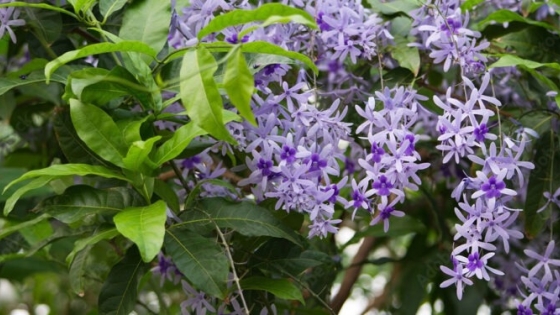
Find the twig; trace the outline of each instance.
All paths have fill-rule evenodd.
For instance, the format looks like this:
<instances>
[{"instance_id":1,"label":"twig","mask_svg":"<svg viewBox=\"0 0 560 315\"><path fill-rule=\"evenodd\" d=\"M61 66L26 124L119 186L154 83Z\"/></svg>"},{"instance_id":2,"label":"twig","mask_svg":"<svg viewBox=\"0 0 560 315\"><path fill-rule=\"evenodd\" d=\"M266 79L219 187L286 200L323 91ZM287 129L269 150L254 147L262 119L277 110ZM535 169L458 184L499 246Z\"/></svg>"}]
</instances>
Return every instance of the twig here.
<instances>
[{"instance_id":1,"label":"twig","mask_svg":"<svg viewBox=\"0 0 560 315\"><path fill-rule=\"evenodd\" d=\"M361 262L368 259L367 258L375 243L375 239L370 236L364 238L363 242L358 251L354 257L350 266L347 270L342 281L341 286L337 294L331 302L331 308L335 313L339 313L343 305L350 295L353 287L361 272L363 265Z\"/></svg>"},{"instance_id":2,"label":"twig","mask_svg":"<svg viewBox=\"0 0 560 315\"><path fill-rule=\"evenodd\" d=\"M223 233L221 231L219 227L215 224L216 230L225 248L228 260L229 260L233 275L233 280L235 283L239 292L239 295L241 299L244 309L246 315L249 315L249 310L243 294L242 290L237 273L235 268L235 264L228 245Z\"/></svg>"}]
</instances>

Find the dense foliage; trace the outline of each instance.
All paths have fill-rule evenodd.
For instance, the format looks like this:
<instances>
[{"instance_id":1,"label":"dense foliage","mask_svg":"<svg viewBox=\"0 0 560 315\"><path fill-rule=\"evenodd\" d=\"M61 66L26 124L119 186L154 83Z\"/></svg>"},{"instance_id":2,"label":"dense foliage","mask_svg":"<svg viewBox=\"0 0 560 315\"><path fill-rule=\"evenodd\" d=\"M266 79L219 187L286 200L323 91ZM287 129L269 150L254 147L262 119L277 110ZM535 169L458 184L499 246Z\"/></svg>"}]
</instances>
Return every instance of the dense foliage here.
<instances>
[{"instance_id":1,"label":"dense foliage","mask_svg":"<svg viewBox=\"0 0 560 315\"><path fill-rule=\"evenodd\" d=\"M482 305L494 313L555 314L560 312L560 255L554 250L560 201L560 94L560 1L400 0L285 0L280 3L244 0L78 0L24 1L0 0L0 205L0 277L11 282L18 295L15 301L0 300L0 313L45 303L53 314L235 314L338 314L349 297L366 297L368 303L352 313L384 310L390 313L415 314L422 306L441 314L474 314ZM341 228L353 232L349 240L336 237Z\"/></svg>"}]
</instances>

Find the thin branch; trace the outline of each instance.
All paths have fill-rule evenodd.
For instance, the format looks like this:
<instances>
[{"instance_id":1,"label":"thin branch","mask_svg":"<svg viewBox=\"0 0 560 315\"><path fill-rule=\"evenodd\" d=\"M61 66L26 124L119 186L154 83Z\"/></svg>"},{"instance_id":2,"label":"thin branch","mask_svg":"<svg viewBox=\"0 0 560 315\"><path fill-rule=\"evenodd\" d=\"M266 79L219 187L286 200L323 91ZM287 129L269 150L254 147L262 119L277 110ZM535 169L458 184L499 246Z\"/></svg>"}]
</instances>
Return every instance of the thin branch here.
<instances>
[{"instance_id":1,"label":"thin branch","mask_svg":"<svg viewBox=\"0 0 560 315\"><path fill-rule=\"evenodd\" d=\"M375 243L375 238L368 236L363 239L363 242L358 251L354 257L349 267L346 272L342 281L341 286L337 294L331 302L331 308L335 313L339 313L343 305L350 295L351 291L361 272L363 266L362 262L366 260Z\"/></svg>"},{"instance_id":2,"label":"thin branch","mask_svg":"<svg viewBox=\"0 0 560 315\"><path fill-rule=\"evenodd\" d=\"M371 298L367 306L361 314L364 315L371 310L379 310L384 308L387 303L393 289L393 285L400 275L401 271L401 264L395 264L392 272L390 277L385 286L381 295Z\"/></svg>"},{"instance_id":3,"label":"thin branch","mask_svg":"<svg viewBox=\"0 0 560 315\"><path fill-rule=\"evenodd\" d=\"M231 252L223 233L221 231L219 227L215 224L216 230L225 248L228 260L229 260L233 275L233 280L235 283L239 292L239 295L241 299L244 309L246 315L249 315L249 309L245 300L240 283L235 267L235 263L231 254Z\"/></svg>"}]
</instances>

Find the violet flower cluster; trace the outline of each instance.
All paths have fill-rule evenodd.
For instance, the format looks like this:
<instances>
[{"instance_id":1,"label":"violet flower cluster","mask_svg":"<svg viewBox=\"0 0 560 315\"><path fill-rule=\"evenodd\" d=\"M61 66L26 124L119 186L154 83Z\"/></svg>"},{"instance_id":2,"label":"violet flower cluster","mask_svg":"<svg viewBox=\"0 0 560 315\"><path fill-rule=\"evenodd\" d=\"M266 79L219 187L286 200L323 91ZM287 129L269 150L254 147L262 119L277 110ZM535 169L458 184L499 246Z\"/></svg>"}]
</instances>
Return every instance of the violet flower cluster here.
<instances>
[{"instance_id":1,"label":"violet flower cluster","mask_svg":"<svg viewBox=\"0 0 560 315\"><path fill-rule=\"evenodd\" d=\"M490 43L484 40L477 44L480 33L467 28L469 20L468 12L464 14L461 13L460 2L456 0L434 1L430 0L412 14L414 19L413 26L413 32L421 33L422 41L421 47L431 51L429 55L433 59L436 64L443 63L443 69L447 72L450 68L452 64L458 64L464 72L464 74L473 73L477 74L483 72L485 68L484 64L488 59L480 52L490 46Z\"/></svg>"},{"instance_id":2,"label":"violet flower cluster","mask_svg":"<svg viewBox=\"0 0 560 315\"><path fill-rule=\"evenodd\" d=\"M416 190L421 182L417 172L428 167L430 163L417 163L422 159L414 146L420 137L413 132L413 128L417 120L418 112L421 106L417 101L424 99L412 89L401 87L397 87L393 89L385 88L383 92L375 92L380 102L376 108L375 99L371 96L364 109L356 105L356 110L366 121L357 127L356 133L364 132L371 149L367 155L359 160L359 164L366 172L366 176L358 182L353 178L352 183L352 199L345 207L354 209L353 217L357 210L363 208L373 216L371 226L383 220L385 233L389 228L389 218L393 216L402 217L405 213L395 209L396 204L405 201L405 189Z\"/></svg>"},{"instance_id":3,"label":"violet flower cluster","mask_svg":"<svg viewBox=\"0 0 560 315\"><path fill-rule=\"evenodd\" d=\"M499 142L496 135L491 133L489 119L494 113L486 107L489 103L497 108L502 104L495 98L484 94L492 74L486 72L478 89L468 78L463 77L465 95L469 96L465 102L453 97L449 88L445 101L434 95L434 102L444 110L444 114L439 117L438 128L440 135L438 139L442 143L436 147L442 151L444 162L452 161L458 164L462 159L467 158L474 163L479 165L480 169L474 177L465 177L452 193L452 197L459 201L459 207L454 210L461 223L455 225L456 233L453 240L465 242L452 250L453 269L442 267L442 271L453 278L440 284L443 288L454 283L457 287L457 295L461 299L463 286L472 284L470 278L475 277L489 281L490 273L501 276L504 273L489 266L489 260L495 255L496 247L495 243L499 241L506 253L510 250L509 242L513 239L521 239L524 235L512 227L518 215L518 209L509 208L508 204L518 193L507 186L512 182L516 182L519 186L524 187L524 170L535 168L532 163L520 160L531 138L525 130L520 130L516 139L502 134ZM480 151L480 156L475 154L475 150Z\"/></svg>"},{"instance_id":4,"label":"violet flower cluster","mask_svg":"<svg viewBox=\"0 0 560 315\"><path fill-rule=\"evenodd\" d=\"M533 310L537 310L541 314L552 315L560 313L560 307L559 303L560 299L560 259L553 258L555 247L555 241L549 241L542 255L530 249L523 250L525 254L531 262L531 268L519 267L525 274L520 278L522 285L519 286L522 293L523 300L519 302L517 306L518 314L525 315L529 315L533 314Z\"/></svg>"}]
</instances>

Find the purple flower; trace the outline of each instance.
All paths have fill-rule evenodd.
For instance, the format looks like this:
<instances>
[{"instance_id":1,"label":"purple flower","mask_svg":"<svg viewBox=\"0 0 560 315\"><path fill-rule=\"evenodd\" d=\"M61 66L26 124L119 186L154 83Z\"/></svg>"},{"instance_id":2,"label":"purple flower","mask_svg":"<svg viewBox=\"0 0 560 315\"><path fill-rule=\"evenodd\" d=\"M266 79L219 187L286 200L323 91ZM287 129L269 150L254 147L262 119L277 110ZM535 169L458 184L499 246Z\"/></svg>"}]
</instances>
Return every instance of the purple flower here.
<instances>
[{"instance_id":1,"label":"purple flower","mask_svg":"<svg viewBox=\"0 0 560 315\"><path fill-rule=\"evenodd\" d=\"M389 181L387 177L383 175L381 175L377 180L373 182L372 187L375 191L376 194L383 196L389 196L391 193L391 189L393 188L393 184Z\"/></svg>"},{"instance_id":2,"label":"purple flower","mask_svg":"<svg viewBox=\"0 0 560 315\"><path fill-rule=\"evenodd\" d=\"M13 7L5 7L0 9L0 38L2 38L7 31L13 43L17 43L17 39L11 27L16 26L22 26L26 24L25 20L18 18L20 14L20 9ZM12 0L0 0L0 3L8 3L12 2Z\"/></svg>"},{"instance_id":3,"label":"purple flower","mask_svg":"<svg viewBox=\"0 0 560 315\"><path fill-rule=\"evenodd\" d=\"M528 275L530 278L535 277L540 270L544 268L544 272L543 281L552 281L553 277L552 272L550 266L551 265L559 267L560 265L560 259L551 259L550 257L553 252L555 245L555 241L550 241L547 246L544 255L540 255L534 251L527 249L523 252L528 256L538 261L538 262L534 267L530 269Z\"/></svg>"},{"instance_id":4,"label":"purple flower","mask_svg":"<svg viewBox=\"0 0 560 315\"><path fill-rule=\"evenodd\" d=\"M457 263L453 270L445 266L440 266L440 270L452 278L446 280L440 284L440 288L444 288L454 284L456 285L456 290L457 298L461 301L463 292L465 286L474 284L473 282L465 276L466 271L461 263Z\"/></svg>"},{"instance_id":5,"label":"purple flower","mask_svg":"<svg viewBox=\"0 0 560 315\"><path fill-rule=\"evenodd\" d=\"M398 198L396 198L388 205L384 200L378 206L378 213L376 217L371 220L370 225L374 225L382 220L384 225L384 233L388 232L389 226L389 219L391 216L402 217L404 216L404 212L397 210L395 210L394 205L398 202Z\"/></svg>"}]
</instances>

